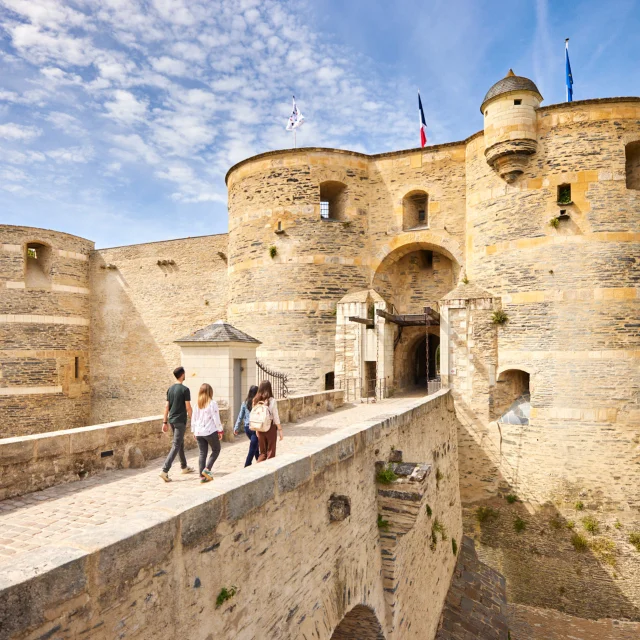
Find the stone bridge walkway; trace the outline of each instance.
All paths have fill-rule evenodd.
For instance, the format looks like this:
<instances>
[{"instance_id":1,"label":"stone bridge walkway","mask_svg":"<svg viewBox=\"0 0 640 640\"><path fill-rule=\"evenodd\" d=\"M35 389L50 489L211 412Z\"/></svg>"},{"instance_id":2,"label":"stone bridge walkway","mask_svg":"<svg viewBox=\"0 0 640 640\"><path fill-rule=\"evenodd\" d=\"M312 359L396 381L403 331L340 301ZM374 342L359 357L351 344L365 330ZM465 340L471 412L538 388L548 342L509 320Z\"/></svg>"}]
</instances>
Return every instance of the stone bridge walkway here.
<instances>
[{"instance_id":1,"label":"stone bridge walkway","mask_svg":"<svg viewBox=\"0 0 640 640\"><path fill-rule=\"evenodd\" d=\"M55 546L69 537L81 532L94 529L135 512L142 506L148 506L170 497L195 491L211 491L216 485L215 478L237 471L241 472L248 452L248 440L244 434L233 443L223 443L221 453L214 467L214 482L201 485L197 473L182 476L177 458L170 474L174 482L164 483L159 477L163 458L150 461L144 469L105 471L83 480L51 487L47 489L0 502L0 572L3 564L12 562L16 557L41 547ZM416 395L389 399L369 404L346 405L333 412L313 416L303 421L283 425L284 440L278 443L277 453L295 453L308 441L349 425L402 411L416 400ZM197 469L197 448L186 452L189 464ZM167 438L167 454L170 447Z\"/></svg>"}]
</instances>

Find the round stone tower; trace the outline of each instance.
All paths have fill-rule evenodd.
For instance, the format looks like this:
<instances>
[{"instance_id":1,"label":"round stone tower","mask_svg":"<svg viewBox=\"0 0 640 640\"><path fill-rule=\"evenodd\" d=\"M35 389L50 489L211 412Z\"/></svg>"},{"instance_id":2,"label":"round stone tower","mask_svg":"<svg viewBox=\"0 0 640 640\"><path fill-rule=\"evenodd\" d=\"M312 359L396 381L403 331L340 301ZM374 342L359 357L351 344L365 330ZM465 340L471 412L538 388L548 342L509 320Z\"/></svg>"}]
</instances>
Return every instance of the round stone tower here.
<instances>
[{"instance_id":1,"label":"round stone tower","mask_svg":"<svg viewBox=\"0 0 640 640\"><path fill-rule=\"evenodd\" d=\"M485 155L487 162L506 182L511 183L522 174L530 156L537 152L537 121L536 110L542 101L542 97L534 82L527 78L515 75L510 69L507 76L492 86L486 94L481 106L481 111L484 117Z\"/></svg>"},{"instance_id":2,"label":"round stone tower","mask_svg":"<svg viewBox=\"0 0 640 640\"><path fill-rule=\"evenodd\" d=\"M89 371L90 316L89 287L89 255L94 245L90 241L64 233L29 227L0 225L0 397L0 438L85 426L89 418L90 402Z\"/></svg>"},{"instance_id":3,"label":"round stone tower","mask_svg":"<svg viewBox=\"0 0 640 640\"><path fill-rule=\"evenodd\" d=\"M368 224L367 219L368 158L362 154L329 149L299 149L265 153L242 162L231 168L227 175L229 198L229 250L228 257L229 291L228 321L261 341L258 356L266 365L289 374L289 389L295 393L314 391L330 386L333 379L336 314L336 304L348 291L368 288L369 271L365 260Z\"/></svg>"}]
</instances>

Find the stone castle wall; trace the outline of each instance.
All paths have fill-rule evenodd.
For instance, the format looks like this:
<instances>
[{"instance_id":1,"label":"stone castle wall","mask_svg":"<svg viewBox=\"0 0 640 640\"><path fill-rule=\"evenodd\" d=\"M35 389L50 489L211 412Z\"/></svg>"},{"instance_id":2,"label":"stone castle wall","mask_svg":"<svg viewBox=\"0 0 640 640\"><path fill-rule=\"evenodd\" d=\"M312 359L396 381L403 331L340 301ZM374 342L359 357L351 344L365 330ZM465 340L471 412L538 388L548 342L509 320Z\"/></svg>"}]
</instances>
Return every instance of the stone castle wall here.
<instances>
[{"instance_id":1,"label":"stone castle wall","mask_svg":"<svg viewBox=\"0 0 640 640\"><path fill-rule=\"evenodd\" d=\"M299 392L323 388L325 374L334 370L335 312L337 302L347 293L368 288L378 270L392 274L383 276L387 290L395 285L394 273L404 268L394 264L412 251L436 249L444 254L435 258L433 270L444 283L454 280L463 257L465 201L464 170L464 145L458 144L421 152L412 151L369 157L359 154L323 149L275 152L252 158L231 169L228 175L229 201L229 321L264 342L257 354L274 368L288 372L293 389ZM429 193L428 225L407 232L403 228L403 197L417 188ZM338 221L320 218L320 185L329 180L347 185L342 198L346 203ZM415 302L398 297L398 305L413 308ZM440 290L426 285L436 300ZM270 255L271 246L276 248L275 258Z\"/></svg>"},{"instance_id":2,"label":"stone castle wall","mask_svg":"<svg viewBox=\"0 0 640 640\"><path fill-rule=\"evenodd\" d=\"M0 417L0 437L56 430L62 422L70 427L85 426L90 417L90 386L89 343L90 307L89 256L94 244L87 240L59 232L27 227L0 225ZM36 246L39 260L28 257L27 244Z\"/></svg>"},{"instance_id":3,"label":"stone castle wall","mask_svg":"<svg viewBox=\"0 0 640 640\"><path fill-rule=\"evenodd\" d=\"M167 387L175 381L171 372L180 364L180 351L174 341L226 316L227 300L226 257L227 235L209 236L98 250L91 257L92 305L91 355L92 363L92 424L151 415L163 411Z\"/></svg>"}]
</instances>

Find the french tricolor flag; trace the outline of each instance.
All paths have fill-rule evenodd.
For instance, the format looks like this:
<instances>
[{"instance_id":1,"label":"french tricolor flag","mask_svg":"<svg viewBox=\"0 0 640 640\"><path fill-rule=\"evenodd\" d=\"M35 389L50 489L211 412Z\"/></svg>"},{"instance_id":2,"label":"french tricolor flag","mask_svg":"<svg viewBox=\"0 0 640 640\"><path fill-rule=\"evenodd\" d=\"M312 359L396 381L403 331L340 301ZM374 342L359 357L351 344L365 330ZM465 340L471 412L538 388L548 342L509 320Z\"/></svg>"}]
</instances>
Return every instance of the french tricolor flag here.
<instances>
[{"instance_id":1,"label":"french tricolor flag","mask_svg":"<svg viewBox=\"0 0 640 640\"><path fill-rule=\"evenodd\" d=\"M420 120L420 135L421 147L425 147L427 140L427 127L426 123L422 104L420 94L418 91L419 110Z\"/></svg>"}]
</instances>

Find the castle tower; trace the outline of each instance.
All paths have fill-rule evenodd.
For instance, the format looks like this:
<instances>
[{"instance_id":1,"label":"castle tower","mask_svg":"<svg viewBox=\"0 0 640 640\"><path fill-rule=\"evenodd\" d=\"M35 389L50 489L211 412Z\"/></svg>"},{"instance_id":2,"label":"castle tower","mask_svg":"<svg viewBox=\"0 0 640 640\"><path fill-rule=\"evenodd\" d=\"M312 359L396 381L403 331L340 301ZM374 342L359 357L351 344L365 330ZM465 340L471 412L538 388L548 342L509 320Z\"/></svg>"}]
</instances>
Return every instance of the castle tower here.
<instances>
[{"instance_id":1,"label":"castle tower","mask_svg":"<svg viewBox=\"0 0 640 640\"><path fill-rule=\"evenodd\" d=\"M29 227L0 225L0 414L3 419L0 428L0 438L85 426L89 419L91 393L89 383L90 321L89 256L94 247L93 242L61 232Z\"/></svg>"},{"instance_id":2,"label":"castle tower","mask_svg":"<svg viewBox=\"0 0 640 640\"><path fill-rule=\"evenodd\" d=\"M511 183L522 174L530 156L537 152L537 121L536 110L542 101L542 97L535 83L527 78L518 76L510 69L507 76L492 86L487 93L480 108L484 117L485 155L487 162L506 182Z\"/></svg>"}]
</instances>

